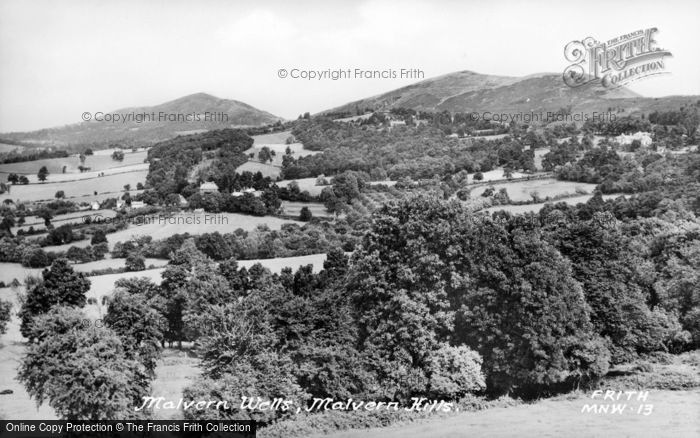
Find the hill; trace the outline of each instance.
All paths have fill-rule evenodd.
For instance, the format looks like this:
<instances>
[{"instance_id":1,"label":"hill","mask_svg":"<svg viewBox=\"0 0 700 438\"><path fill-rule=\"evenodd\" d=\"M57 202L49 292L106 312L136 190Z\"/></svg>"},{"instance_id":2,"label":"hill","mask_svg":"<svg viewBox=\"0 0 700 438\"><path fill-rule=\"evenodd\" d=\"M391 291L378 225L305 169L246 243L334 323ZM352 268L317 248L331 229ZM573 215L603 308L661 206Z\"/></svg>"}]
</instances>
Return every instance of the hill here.
<instances>
[{"instance_id":1,"label":"hill","mask_svg":"<svg viewBox=\"0 0 700 438\"><path fill-rule=\"evenodd\" d=\"M257 126L278 122L281 118L239 101L219 98L205 93L197 93L155 106L126 108L109 112L104 114L116 114L127 119L114 121L100 121L95 119L105 119L109 116L91 113L92 120L60 127L27 132L0 134L0 143L20 144L24 146L61 147L76 145L99 147L115 144L130 147L147 145L172 138L179 135L217 129Z\"/></svg>"},{"instance_id":2,"label":"hill","mask_svg":"<svg viewBox=\"0 0 700 438\"><path fill-rule=\"evenodd\" d=\"M429 79L379 95L352 102L324 112L357 114L358 109L387 110L394 108L405 108L420 111L479 112L489 111L495 113L539 112L554 111L571 106L571 111L604 111L610 108L622 109L627 112L677 109L680 105L698 100L699 96L676 96L661 98L649 98L643 97L623 87L615 89L606 89L599 84L570 89L563 81L561 74L545 73L516 77L486 75L468 71L461 71Z\"/></svg>"}]
</instances>

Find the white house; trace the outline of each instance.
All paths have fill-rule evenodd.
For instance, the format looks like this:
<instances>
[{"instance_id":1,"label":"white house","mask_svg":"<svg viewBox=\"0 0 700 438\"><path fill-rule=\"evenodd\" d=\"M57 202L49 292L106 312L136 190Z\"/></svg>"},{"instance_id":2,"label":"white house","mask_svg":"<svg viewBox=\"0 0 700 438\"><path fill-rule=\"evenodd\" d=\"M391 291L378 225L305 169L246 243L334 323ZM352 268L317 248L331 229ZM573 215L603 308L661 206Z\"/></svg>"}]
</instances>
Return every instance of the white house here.
<instances>
[{"instance_id":1,"label":"white house","mask_svg":"<svg viewBox=\"0 0 700 438\"><path fill-rule=\"evenodd\" d=\"M100 205L97 201L93 201L90 206L91 210L98 210L100 209Z\"/></svg>"},{"instance_id":2,"label":"white house","mask_svg":"<svg viewBox=\"0 0 700 438\"><path fill-rule=\"evenodd\" d=\"M206 182L201 184L199 189L200 193L215 193L219 191L219 189L216 183L212 182Z\"/></svg>"},{"instance_id":3,"label":"white house","mask_svg":"<svg viewBox=\"0 0 700 438\"><path fill-rule=\"evenodd\" d=\"M649 147L652 142L651 133L639 131L635 133L630 135L625 134L621 134L614 139L621 145L627 145L631 144L635 140L639 140L642 147Z\"/></svg>"},{"instance_id":4,"label":"white house","mask_svg":"<svg viewBox=\"0 0 700 438\"><path fill-rule=\"evenodd\" d=\"M134 209L142 208L146 206L146 204L142 201L132 201L131 204L131 208Z\"/></svg>"}]
</instances>

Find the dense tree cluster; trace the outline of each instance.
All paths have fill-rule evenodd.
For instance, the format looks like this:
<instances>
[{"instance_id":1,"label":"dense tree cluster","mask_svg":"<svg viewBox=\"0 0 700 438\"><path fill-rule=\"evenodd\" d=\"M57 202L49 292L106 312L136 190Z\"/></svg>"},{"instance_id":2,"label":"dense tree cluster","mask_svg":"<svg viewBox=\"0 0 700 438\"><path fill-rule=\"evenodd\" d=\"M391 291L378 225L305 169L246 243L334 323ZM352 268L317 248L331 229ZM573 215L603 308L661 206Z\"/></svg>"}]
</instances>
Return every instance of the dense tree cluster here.
<instances>
[{"instance_id":1,"label":"dense tree cluster","mask_svg":"<svg viewBox=\"0 0 700 438\"><path fill-rule=\"evenodd\" d=\"M130 280L116 284L122 289L111 298L103 326L87 317L80 309L85 306L90 283L83 274L74 272L66 260L58 259L43 274L42 279L32 286L20 311L22 335L29 341L29 346L21 361L17 378L25 385L30 396L40 405L46 401L56 412L60 418L71 420L101 420L119 418L142 418L147 412L136 412L133 407L140 406L143 397L150 393L150 383L154 376L155 365L158 358L165 328L165 322L148 292L152 290L137 282L137 288L129 288L134 282Z\"/></svg>"},{"instance_id":2,"label":"dense tree cluster","mask_svg":"<svg viewBox=\"0 0 700 438\"><path fill-rule=\"evenodd\" d=\"M189 183L188 178L193 167L203 159L203 152L216 151L217 157L214 168L215 175L234 174L235 168L248 160L242 152L250 147L254 141L245 132L238 130L227 129L211 131L204 133L177 137L157 144L150 148L148 153L149 171L147 178L147 186L153 188L163 200L170 194L179 194Z\"/></svg>"},{"instance_id":3,"label":"dense tree cluster","mask_svg":"<svg viewBox=\"0 0 700 438\"><path fill-rule=\"evenodd\" d=\"M154 241L148 236L130 241L116 243L111 256L122 258L134 253L147 257L169 259L188 239L192 238L197 249L214 260L225 260L231 258L243 260L288 257L324 253L335 247L340 247L350 252L359 239L358 233L340 220L338 224L322 223L317 224L311 223L302 227L296 224L285 224L278 230L273 230L263 225L252 231L237 230L232 233L222 234L215 232L191 236L187 234L176 234L165 239Z\"/></svg>"},{"instance_id":4,"label":"dense tree cluster","mask_svg":"<svg viewBox=\"0 0 700 438\"><path fill-rule=\"evenodd\" d=\"M464 170L469 172L488 171L499 165L509 164L515 170L522 169L528 171L533 170L532 153L524 148L525 143L510 137L493 140L446 138L444 130L428 125L390 129L377 129L321 119L298 123L293 133L308 149L324 151L323 153L297 158L288 155L283 158L283 177L287 179L314 177L321 175L335 175L348 170L370 173L382 170L391 180L409 176L413 178L430 178L436 175L449 175Z\"/></svg>"}]
</instances>

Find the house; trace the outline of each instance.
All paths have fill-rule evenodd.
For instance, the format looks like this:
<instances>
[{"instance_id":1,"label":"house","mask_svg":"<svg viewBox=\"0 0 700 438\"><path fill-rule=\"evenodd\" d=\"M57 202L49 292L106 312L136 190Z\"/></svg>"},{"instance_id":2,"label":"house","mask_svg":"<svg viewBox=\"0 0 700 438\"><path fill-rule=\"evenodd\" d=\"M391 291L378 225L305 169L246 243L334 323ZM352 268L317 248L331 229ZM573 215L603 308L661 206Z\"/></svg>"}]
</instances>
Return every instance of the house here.
<instances>
[{"instance_id":1,"label":"house","mask_svg":"<svg viewBox=\"0 0 700 438\"><path fill-rule=\"evenodd\" d=\"M131 204L131 208L134 209L143 208L146 206L145 202L141 201L132 201Z\"/></svg>"},{"instance_id":2,"label":"house","mask_svg":"<svg viewBox=\"0 0 700 438\"><path fill-rule=\"evenodd\" d=\"M178 203L180 207L187 207L189 204L185 197L183 195L179 194L178 197Z\"/></svg>"},{"instance_id":3,"label":"house","mask_svg":"<svg viewBox=\"0 0 700 438\"><path fill-rule=\"evenodd\" d=\"M98 210L100 209L100 205L97 201L93 201L90 206L90 209L93 210Z\"/></svg>"},{"instance_id":4,"label":"house","mask_svg":"<svg viewBox=\"0 0 700 438\"><path fill-rule=\"evenodd\" d=\"M202 208L196 208L198 209L194 209L194 214L202 214L204 213L204 209Z\"/></svg>"},{"instance_id":5,"label":"house","mask_svg":"<svg viewBox=\"0 0 700 438\"><path fill-rule=\"evenodd\" d=\"M199 189L200 193L204 194L209 193L216 193L220 190L219 189L216 183L212 182L205 182L200 185Z\"/></svg>"},{"instance_id":6,"label":"house","mask_svg":"<svg viewBox=\"0 0 700 438\"><path fill-rule=\"evenodd\" d=\"M648 147L652 144L652 139L650 133L639 131L635 133L630 135L625 134L621 134L614 139L622 145L627 145L631 144L635 140L639 140L642 147Z\"/></svg>"},{"instance_id":7,"label":"house","mask_svg":"<svg viewBox=\"0 0 700 438\"><path fill-rule=\"evenodd\" d=\"M257 195L258 193L255 189L251 188L247 188L240 191L236 191L231 193L232 198L233 197L240 197L246 194L250 194Z\"/></svg>"},{"instance_id":8,"label":"house","mask_svg":"<svg viewBox=\"0 0 700 438\"><path fill-rule=\"evenodd\" d=\"M115 209L119 210L125 206L125 202L122 200L118 199L116 202L116 204Z\"/></svg>"}]
</instances>

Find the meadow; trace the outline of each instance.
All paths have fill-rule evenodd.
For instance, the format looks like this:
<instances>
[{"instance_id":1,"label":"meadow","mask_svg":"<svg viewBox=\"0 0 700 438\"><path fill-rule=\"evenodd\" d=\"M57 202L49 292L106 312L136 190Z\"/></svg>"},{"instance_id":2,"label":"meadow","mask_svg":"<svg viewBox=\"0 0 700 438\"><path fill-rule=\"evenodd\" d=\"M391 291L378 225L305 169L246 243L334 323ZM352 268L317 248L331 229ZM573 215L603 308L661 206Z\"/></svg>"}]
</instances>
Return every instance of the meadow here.
<instances>
[{"instance_id":1,"label":"meadow","mask_svg":"<svg viewBox=\"0 0 700 438\"><path fill-rule=\"evenodd\" d=\"M162 216L152 216L137 219L125 229L106 235L111 250L116 242L124 242L142 236L150 236L155 240L163 239L176 234L188 233L192 235L217 232L222 233L229 233L239 228L249 232L259 226L267 226L272 229L279 229L283 224L295 223L303 226L303 222L269 216L256 216L233 213L213 213L199 214L191 212L180 212L170 217ZM58 246L48 246L43 249L47 251L64 251L73 246L84 247L90 244L88 239Z\"/></svg>"},{"instance_id":2,"label":"meadow","mask_svg":"<svg viewBox=\"0 0 700 438\"><path fill-rule=\"evenodd\" d=\"M542 199L586 194L592 193L596 186L595 184L591 184L557 180L553 178L545 179L527 180L498 183L490 185L483 185L472 189L471 194L472 198L480 196L487 188L492 187L497 191L503 188L506 189L511 200L517 202L532 200L535 193Z\"/></svg>"},{"instance_id":3,"label":"meadow","mask_svg":"<svg viewBox=\"0 0 700 438\"><path fill-rule=\"evenodd\" d=\"M626 437L655 437L670 436L683 437L700 436L700 423L697 419L700 411L700 389L690 391L650 390L648 402L654 407L650 415L644 415L635 413L639 402L619 402L628 405L628 411L622 414L596 414L582 411L583 406L593 403L590 394L580 392L565 396L542 400L532 403L506 407L498 407L470 412L463 412L452 416L419 421L409 424L369 429L360 429L315 435L314 438L417 438L429 436L433 438L447 438L467 436L486 436L496 438L517 436L522 438L595 437L611 436Z\"/></svg>"},{"instance_id":4,"label":"meadow","mask_svg":"<svg viewBox=\"0 0 700 438\"><path fill-rule=\"evenodd\" d=\"M534 212L534 213L538 212L547 204L546 202L539 203L518 205L502 205L490 207L480 210L490 213L497 211L506 211L515 214L521 214ZM563 202L571 206L581 203L586 203L593 195L589 194L587 195L582 195L564 198L556 201L550 201L549 203ZM614 199L622 195L615 194L611 195L604 195L601 197L605 200Z\"/></svg>"},{"instance_id":5,"label":"meadow","mask_svg":"<svg viewBox=\"0 0 700 438\"><path fill-rule=\"evenodd\" d=\"M254 159L243 164L236 168L236 171L239 173L245 172L245 171L253 173L261 172L263 176L272 178L274 180L278 178L281 173L282 169L281 167L269 164L262 163Z\"/></svg>"},{"instance_id":6,"label":"meadow","mask_svg":"<svg viewBox=\"0 0 700 438\"><path fill-rule=\"evenodd\" d=\"M98 194L119 192L124 190L124 185L128 184L135 189L138 183L145 183L145 181L148 170L140 170L138 171L128 172L87 179L83 179L67 182L51 182L23 185L13 185L10 191L0 195L0 201L7 199L11 199L15 201L44 201L53 200L56 192L62 190L67 198L79 198L73 200L77 202L84 201L89 202L93 200L94 192L98 192ZM113 195L110 197L117 197L122 195Z\"/></svg>"},{"instance_id":7,"label":"meadow","mask_svg":"<svg viewBox=\"0 0 700 438\"><path fill-rule=\"evenodd\" d=\"M42 166L46 166L49 172L49 179L53 175L63 174L63 167L66 166L66 173L80 173L78 168L81 164L78 155L72 155L65 158L55 158L4 164L0 164L0 173L11 173L31 175L35 175ZM128 151L124 151L124 161L116 161L111 158L111 149L104 151L97 151L92 155L86 156L84 166L90 167L91 171L103 171L109 169L139 164L143 164L147 156L147 152L143 150L135 152Z\"/></svg>"},{"instance_id":8,"label":"meadow","mask_svg":"<svg viewBox=\"0 0 700 438\"><path fill-rule=\"evenodd\" d=\"M80 211L54 216L51 222L54 226L59 226L69 224L81 224L85 222L85 218L89 216L94 218L107 219L115 217L118 213L112 209L100 209L98 210L88 210ZM35 216L25 216L25 223L21 226L12 227L12 233L15 234L20 230L27 231L31 226L35 230L45 230L45 224L44 220Z\"/></svg>"},{"instance_id":9,"label":"meadow","mask_svg":"<svg viewBox=\"0 0 700 438\"><path fill-rule=\"evenodd\" d=\"M279 187L285 187L293 181L295 181L299 185L300 191L308 191L312 196L316 196L320 195L321 191L327 186L316 185L316 178L301 178L303 179L286 180L280 181L276 183Z\"/></svg>"},{"instance_id":10,"label":"meadow","mask_svg":"<svg viewBox=\"0 0 700 438\"><path fill-rule=\"evenodd\" d=\"M292 153L295 158L316 154L320 152L305 149L303 144L299 143L286 144L286 140L291 136L291 131L284 131L275 133L253 136L254 141L253 146L243 152L247 155L253 154L253 157L246 163L237 168L238 172L248 171L254 173L259 171L265 176L275 179L280 176L283 158L288 148ZM274 154L271 161L264 163L259 162L258 158L258 154L263 147L268 147Z\"/></svg>"},{"instance_id":11,"label":"meadow","mask_svg":"<svg viewBox=\"0 0 700 438\"><path fill-rule=\"evenodd\" d=\"M332 217L333 213L329 213L324 205L320 203L308 203L300 202L282 201L283 215L288 216L294 216L299 217L302 207L307 207L311 212L313 217Z\"/></svg>"}]
</instances>

